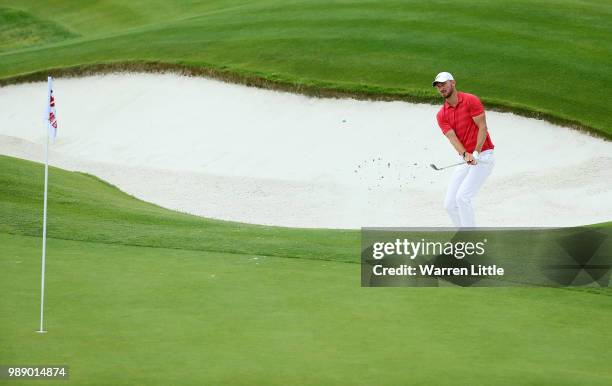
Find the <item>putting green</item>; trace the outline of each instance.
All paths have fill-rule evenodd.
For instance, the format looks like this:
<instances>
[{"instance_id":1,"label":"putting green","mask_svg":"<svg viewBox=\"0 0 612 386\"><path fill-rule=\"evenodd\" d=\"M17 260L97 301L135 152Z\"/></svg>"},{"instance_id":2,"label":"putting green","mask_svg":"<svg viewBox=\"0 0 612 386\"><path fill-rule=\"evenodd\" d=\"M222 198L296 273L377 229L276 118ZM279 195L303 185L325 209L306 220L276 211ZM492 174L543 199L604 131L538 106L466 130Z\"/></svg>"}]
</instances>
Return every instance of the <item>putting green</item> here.
<instances>
[{"instance_id":1,"label":"putting green","mask_svg":"<svg viewBox=\"0 0 612 386\"><path fill-rule=\"evenodd\" d=\"M342 2L312 1L287 2L265 1L210 1L206 2L180 1L169 3L163 1L91 2L77 6L67 0L44 3L34 1L8 0L2 2L0 36L6 42L21 35L22 45L0 46L0 77L5 83L17 76L36 73L29 78L43 79L48 68L73 68L68 72L76 72L101 63L116 63L115 68L165 68L158 63L187 67L195 71L212 70L222 77L259 83L269 81L268 85L318 93L321 89L425 101L438 100L429 83L436 72L446 70L455 73L460 88L478 94L489 108L495 106L563 123L571 123L612 139L612 110L604 85L611 82L610 62L612 26L609 22L612 6L611 2L566 0L497 2L474 0L461 2L379 1ZM42 31L49 31L47 39L36 40ZM139 67L133 62L157 62Z\"/></svg>"},{"instance_id":2,"label":"putting green","mask_svg":"<svg viewBox=\"0 0 612 386\"><path fill-rule=\"evenodd\" d=\"M180 384L275 385L298 384L446 384L450 385L499 384L607 385L612 381L609 321L612 316L609 296L557 289L430 288L376 289L359 287L359 264L143 247L134 247L52 239L48 242L47 335L36 334L37 320L40 238L0 234L0 292L2 342L0 353L3 363L67 363L71 370L70 384Z\"/></svg>"}]
</instances>

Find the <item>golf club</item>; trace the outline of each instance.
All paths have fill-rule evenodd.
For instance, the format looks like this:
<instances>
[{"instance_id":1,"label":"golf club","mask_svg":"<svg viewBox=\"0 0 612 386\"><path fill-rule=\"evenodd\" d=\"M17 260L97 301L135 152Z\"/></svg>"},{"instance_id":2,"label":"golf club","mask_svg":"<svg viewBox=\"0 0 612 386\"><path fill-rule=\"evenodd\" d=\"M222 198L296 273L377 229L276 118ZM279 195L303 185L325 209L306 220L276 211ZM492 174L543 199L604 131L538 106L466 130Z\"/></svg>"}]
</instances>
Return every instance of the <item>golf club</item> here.
<instances>
[{"instance_id":1,"label":"golf club","mask_svg":"<svg viewBox=\"0 0 612 386\"><path fill-rule=\"evenodd\" d=\"M466 162L464 161L458 163L446 166L439 168L434 164L430 164L430 165L434 170L438 171L453 167L464 164Z\"/></svg>"}]
</instances>

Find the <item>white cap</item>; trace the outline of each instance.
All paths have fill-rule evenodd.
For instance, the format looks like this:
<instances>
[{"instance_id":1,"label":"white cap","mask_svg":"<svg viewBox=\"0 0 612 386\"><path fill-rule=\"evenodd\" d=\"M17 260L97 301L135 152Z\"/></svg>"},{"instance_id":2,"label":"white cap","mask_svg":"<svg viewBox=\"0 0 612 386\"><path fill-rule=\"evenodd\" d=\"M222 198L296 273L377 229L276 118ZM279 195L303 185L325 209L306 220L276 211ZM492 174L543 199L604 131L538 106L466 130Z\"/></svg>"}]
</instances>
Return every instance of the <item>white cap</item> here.
<instances>
[{"instance_id":1,"label":"white cap","mask_svg":"<svg viewBox=\"0 0 612 386\"><path fill-rule=\"evenodd\" d=\"M432 86L435 86L437 82L438 83L443 83L449 80L454 80L453 75L448 72L442 72L437 75L432 83Z\"/></svg>"}]
</instances>

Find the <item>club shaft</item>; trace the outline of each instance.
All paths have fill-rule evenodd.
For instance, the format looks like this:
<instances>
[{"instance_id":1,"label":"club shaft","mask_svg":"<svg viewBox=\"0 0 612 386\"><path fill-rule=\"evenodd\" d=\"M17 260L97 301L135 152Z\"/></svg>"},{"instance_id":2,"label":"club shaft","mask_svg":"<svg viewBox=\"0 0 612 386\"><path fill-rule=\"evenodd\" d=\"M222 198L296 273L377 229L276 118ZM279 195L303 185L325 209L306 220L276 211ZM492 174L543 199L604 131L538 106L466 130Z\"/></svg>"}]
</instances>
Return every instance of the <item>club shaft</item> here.
<instances>
[{"instance_id":1,"label":"club shaft","mask_svg":"<svg viewBox=\"0 0 612 386\"><path fill-rule=\"evenodd\" d=\"M442 170L453 167L461 165L465 163L466 162L460 162L458 163L457 163L450 165L439 168L438 169L438 170Z\"/></svg>"}]
</instances>

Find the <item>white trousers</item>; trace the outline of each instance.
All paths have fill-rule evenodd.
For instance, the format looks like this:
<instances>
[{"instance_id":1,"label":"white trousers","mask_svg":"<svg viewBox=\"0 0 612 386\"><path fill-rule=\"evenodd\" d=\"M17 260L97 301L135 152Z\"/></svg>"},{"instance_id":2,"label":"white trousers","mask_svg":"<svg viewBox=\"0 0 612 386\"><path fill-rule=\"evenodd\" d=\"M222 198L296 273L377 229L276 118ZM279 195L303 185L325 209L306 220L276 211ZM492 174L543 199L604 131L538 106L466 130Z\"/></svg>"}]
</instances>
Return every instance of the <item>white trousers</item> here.
<instances>
[{"instance_id":1,"label":"white trousers","mask_svg":"<svg viewBox=\"0 0 612 386\"><path fill-rule=\"evenodd\" d=\"M458 166L451 178L445 199L444 206L448 213L455 227L475 227L476 225L474 212L472 202L477 192L483 184L486 179L492 172L495 162L493 155L493 150L488 150L481 153L477 165L471 165L466 164Z\"/></svg>"}]
</instances>

